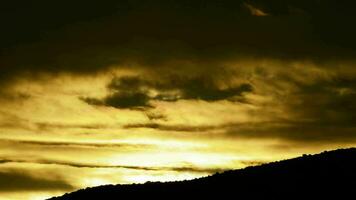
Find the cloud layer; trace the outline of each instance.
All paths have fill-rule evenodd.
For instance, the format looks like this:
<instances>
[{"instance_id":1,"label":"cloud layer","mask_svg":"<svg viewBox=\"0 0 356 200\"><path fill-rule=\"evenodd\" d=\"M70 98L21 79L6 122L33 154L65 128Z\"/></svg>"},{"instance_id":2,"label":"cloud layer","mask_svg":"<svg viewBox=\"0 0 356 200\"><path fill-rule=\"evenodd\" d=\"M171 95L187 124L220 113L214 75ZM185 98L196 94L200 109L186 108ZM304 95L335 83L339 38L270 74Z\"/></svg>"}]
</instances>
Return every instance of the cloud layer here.
<instances>
[{"instance_id":1,"label":"cloud layer","mask_svg":"<svg viewBox=\"0 0 356 200\"><path fill-rule=\"evenodd\" d=\"M355 54L353 48L356 42L353 36L355 32L351 25L355 15L353 11L354 3L349 1L336 2L331 0L325 1L275 1L264 2L256 0L252 1L225 1L221 3L208 0L192 1L157 1L146 3L134 0L117 2L109 1L104 4L96 3L78 2L74 4L64 1L51 5L42 1L29 2L27 6L15 7L11 2L4 5L1 19L11 19L5 23L3 29L8 37L3 37L0 59L2 81L24 76L32 75L44 72L49 73L69 72L82 74L91 73L106 69L111 66L132 63L147 67L151 70L158 70L165 67L167 62L179 60L188 60L204 65L208 63L217 63L232 59L248 57L266 57L282 59L308 59L319 61L353 59ZM266 12L270 14L262 17L250 12L252 8L259 9L260 13ZM204 70L208 70L206 66L201 66ZM67 12L60 12L61 8ZM80 10L81 15L75 10ZM20 33L26 31L26 35Z\"/></svg>"}]
</instances>

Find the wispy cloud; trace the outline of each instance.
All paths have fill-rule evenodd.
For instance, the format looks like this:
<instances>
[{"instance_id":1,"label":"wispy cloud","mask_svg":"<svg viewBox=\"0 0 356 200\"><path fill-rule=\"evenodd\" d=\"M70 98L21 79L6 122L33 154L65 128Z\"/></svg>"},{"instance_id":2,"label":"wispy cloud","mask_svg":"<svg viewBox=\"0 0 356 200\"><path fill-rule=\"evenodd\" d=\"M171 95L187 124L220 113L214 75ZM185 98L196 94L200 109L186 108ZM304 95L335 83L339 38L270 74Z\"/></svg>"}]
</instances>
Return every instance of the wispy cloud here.
<instances>
[{"instance_id":1,"label":"wispy cloud","mask_svg":"<svg viewBox=\"0 0 356 200\"><path fill-rule=\"evenodd\" d=\"M118 165L107 165L101 164L79 163L66 161L52 160L33 160L11 159L0 159L0 164L13 163L31 163L35 164L54 165L58 165L77 168L101 168L103 169L108 168L115 169L113 168L126 169L132 170L153 171L169 171L184 172L207 173L212 173L224 171L229 170L228 168L204 168L192 166L172 167L156 166L152 167L140 166Z\"/></svg>"},{"instance_id":2,"label":"wispy cloud","mask_svg":"<svg viewBox=\"0 0 356 200\"><path fill-rule=\"evenodd\" d=\"M208 126L210 125L205 126L203 125L199 126L179 125L168 125L157 123L143 123L139 124L128 124L123 126L123 128L127 129L144 128L160 130L164 131L168 131L187 132L201 132L210 131L223 128L225 127L224 125L220 126Z\"/></svg>"},{"instance_id":3,"label":"wispy cloud","mask_svg":"<svg viewBox=\"0 0 356 200\"><path fill-rule=\"evenodd\" d=\"M30 140L18 140L4 139L0 139L0 143L10 143L18 145L22 145L43 146L64 147L66 146L84 148L140 148L144 149L153 148L156 146L149 144L141 144L121 143L99 143L79 142L64 142L50 141Z\"/></svg>"}]
</instances>

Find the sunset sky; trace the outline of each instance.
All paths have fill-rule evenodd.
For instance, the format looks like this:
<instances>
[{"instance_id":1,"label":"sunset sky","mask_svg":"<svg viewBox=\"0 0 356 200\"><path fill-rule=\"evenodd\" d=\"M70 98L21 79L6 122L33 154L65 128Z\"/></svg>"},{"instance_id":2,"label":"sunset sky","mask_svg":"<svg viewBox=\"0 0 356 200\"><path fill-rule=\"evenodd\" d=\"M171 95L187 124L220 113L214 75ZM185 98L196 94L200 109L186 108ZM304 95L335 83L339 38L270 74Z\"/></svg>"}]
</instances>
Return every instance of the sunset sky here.
<instances>
[{"instance_id":1,"label":"sunset sky","mask_svg":"<svg viewBox=\"0 0 356 200\"><path fill-rule=\"evenodd\" d=\"M23 199L42 199L87 187L106 184L139 183L150 181L170 181L197 178L226 170L234 169L326 150L355 146L356 142L356 16L356 2L347 0L224 0L160 0L144 1L134 0L98 1L66 0L56 1L29 0L1 2L0 9L0 200Z\"/></svg>"}]
</instances>

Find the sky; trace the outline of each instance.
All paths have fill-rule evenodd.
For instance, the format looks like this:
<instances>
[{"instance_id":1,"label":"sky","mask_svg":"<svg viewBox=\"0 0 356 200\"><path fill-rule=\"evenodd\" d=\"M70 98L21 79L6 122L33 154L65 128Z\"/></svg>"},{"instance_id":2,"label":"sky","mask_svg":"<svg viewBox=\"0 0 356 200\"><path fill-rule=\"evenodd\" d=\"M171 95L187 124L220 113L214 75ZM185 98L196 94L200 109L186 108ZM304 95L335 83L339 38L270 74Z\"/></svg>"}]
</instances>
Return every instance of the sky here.
<instances>
[{"instance_id":1,"label":"sky","mask_svg":"<svg viewBox=\"0 0 356 200\"><path fill-rule=\"evenodd\" d=\"M356 53L355 2L344 0L233 0L218 1L208 0L164 0L142 1L138 0L104 1L52 1L30 0L2 2L0 9L1 34L0 47L0 199L42 199L87 187L109 184L142 183L148 181L171 181L197 178L226 170L235 169L298 156L302 154L356 146Z\"/></svg>"}]
</instances>

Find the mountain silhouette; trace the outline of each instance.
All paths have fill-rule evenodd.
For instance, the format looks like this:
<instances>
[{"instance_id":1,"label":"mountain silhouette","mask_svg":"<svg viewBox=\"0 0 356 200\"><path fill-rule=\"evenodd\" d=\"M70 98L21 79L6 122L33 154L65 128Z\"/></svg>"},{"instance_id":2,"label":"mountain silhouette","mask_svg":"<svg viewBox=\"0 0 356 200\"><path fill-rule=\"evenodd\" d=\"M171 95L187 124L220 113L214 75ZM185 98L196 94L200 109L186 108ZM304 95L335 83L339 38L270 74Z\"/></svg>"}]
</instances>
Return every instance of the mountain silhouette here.
<instances>
[{"instance_id":1,"label":"mountain silhouette","mask_svg":"<svg viewBox=\"0 0 356 200\"><path fill-rule=\"evenodd\" d=\"M131 199L176 199L197 198L201 199L206 198L233 199L296 199L303 199L333 197L337 199L344 199L348 197L354 198L356 194L356 148L351 148L324 152L316 155L305 155L295 158L237 170L228 171L197 179L186 181L168 182L164 183L158 182L148 182L144 184L120 185L108 185L84 189L58 197L54 197L49 200L73 200L102 199L108 200Z\"/></svg>"}]
</instances>

